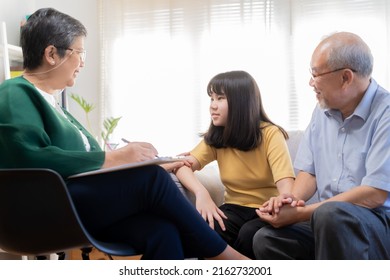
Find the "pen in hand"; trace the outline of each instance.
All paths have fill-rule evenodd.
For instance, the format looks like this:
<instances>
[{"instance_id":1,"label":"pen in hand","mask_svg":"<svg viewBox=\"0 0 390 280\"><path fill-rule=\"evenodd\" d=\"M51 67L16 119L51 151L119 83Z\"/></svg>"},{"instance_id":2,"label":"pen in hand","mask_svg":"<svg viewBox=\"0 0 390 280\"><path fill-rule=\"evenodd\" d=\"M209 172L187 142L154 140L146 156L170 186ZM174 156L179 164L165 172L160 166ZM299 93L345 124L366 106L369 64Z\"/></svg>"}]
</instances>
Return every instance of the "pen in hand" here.
<instances>
[{"instance_id":1,"label":"pen in hand","mask_svg":"<svg viewBox=\"0 0 390 280\"><path fill-rule=\"evenodd\" d=\"M127 144L132 143L130 141L124 138L121 138L122 141ZM154 159L157 159L162 158L157 155L155 155Z\"/></svg>"}]
</instances>

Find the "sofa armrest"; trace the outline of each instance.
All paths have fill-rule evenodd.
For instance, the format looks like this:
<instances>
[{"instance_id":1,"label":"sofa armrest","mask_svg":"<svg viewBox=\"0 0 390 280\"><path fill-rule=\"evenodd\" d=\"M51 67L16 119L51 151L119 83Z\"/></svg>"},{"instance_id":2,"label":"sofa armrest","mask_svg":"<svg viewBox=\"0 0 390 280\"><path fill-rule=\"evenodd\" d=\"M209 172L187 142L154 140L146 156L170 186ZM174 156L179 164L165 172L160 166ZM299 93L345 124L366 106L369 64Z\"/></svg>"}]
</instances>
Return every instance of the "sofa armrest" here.
<instances>
[{"instance_id":1,"label":"sofa armrest","mask_svg":"<svg viewBox=\"0 0 390 280\"><path fill-rule=\"evenodd\" d=\"M218 166L215 164L209 164L199 171L196 171L195 174L199 181L203 184L210 194L211 197L217 206L219 206L223 204L224 200L224 195L225 189L223 183L222 183L220 178Z\"/></svg>"},{"instance_id":2,"label":"sofa armrest","mask_svg":"<svg viewBox=\"0 0 390 280\"><path fill-rule=\"evenodd\" d=\"M220 179L218 166L211 164L205 167L201 170L194 173L197 178L205 187L208 191L211 197L217 206L223 205L224 199L224 187ZM180 183L178 179L174 174L170 173L171 177L179 189L188 200L195 206L195 196Z\"/></svg>"}]
</instances>

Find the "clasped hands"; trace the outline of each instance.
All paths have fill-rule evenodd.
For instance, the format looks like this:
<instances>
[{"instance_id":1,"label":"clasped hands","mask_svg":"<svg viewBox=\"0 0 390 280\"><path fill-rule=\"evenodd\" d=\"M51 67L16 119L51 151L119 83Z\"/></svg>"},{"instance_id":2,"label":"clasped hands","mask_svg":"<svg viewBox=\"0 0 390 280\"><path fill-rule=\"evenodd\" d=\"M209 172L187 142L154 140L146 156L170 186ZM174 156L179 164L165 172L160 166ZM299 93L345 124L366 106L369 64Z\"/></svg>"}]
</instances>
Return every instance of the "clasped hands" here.
<instances>
[{"instance_id":1,"label":"clasped hands","mask_svg":"<svg viewBox=\"0 0 390 280\"><path fill-rule=\"evenodd\" d=\"M298 199L291 194L282 194L276 197L272 197L259 208L256 212L260 219L267 222L276 228L286 226L298 222L297 216L299 207L305 207L305 201Z\"/></svg>"}]
</instances>

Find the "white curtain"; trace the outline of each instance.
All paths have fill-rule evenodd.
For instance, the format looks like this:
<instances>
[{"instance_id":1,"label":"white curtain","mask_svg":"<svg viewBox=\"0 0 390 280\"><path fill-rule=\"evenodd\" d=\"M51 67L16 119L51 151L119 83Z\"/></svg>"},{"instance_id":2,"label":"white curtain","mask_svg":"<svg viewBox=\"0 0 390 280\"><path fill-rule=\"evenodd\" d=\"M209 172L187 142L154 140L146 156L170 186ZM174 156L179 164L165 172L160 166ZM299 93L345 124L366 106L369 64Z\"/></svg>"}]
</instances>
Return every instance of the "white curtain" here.
<instances>
[{"instance_id":1,"label":"white curtain","mask_svg":"<svg viewBox=\"0 0 390 280\"><path fill-rule=\"evenodd\" d=\"M102 70L102 92L101 99L103 118L110 116L123 116L113 137L117 139L124 137L132 141L148 141L154 144L162 155L171 155L190 150L199 140L198 134L206 130L210 122L208 110L209 98L206 92L206 85L213 76L221 72L236 70L246 70L258 81L266 111L273 121L288 129L305 129L316 101L314 94L308 85L310 56L315 46L323 35L342 30L358 33L371 46L375 59L374 76L383 86L390 88L388 63L390 54L389 47L389 1L333 0L206 0L100 0L100 14Z\"/></svg>"}]
</instances>

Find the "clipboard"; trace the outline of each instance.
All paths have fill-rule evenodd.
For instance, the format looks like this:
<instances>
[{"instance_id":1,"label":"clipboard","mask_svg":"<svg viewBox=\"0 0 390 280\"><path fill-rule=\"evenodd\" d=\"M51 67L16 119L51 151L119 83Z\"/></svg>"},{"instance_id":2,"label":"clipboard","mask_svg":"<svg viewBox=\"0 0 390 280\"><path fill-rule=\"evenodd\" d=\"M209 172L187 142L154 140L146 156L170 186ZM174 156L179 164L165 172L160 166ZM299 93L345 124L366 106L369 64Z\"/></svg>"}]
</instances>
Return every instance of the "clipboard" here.
<instances>
[{"instance_id":1,"label":"clipboard","mask_svg":"<svg viewBox=\"0 0 390 280\"><path fill-rule=\"evenodd\" d=\"M185 156L159 156L152 159L139 162L130 163L117 166L108 168L94 170L76 174L69 176L68 179L76 178L80 177L93 175L111 172L115 171L135 168L150 165L159 165L161 164L187 160L185 159L189 158Z\"/></svg>"}]
</instances>

